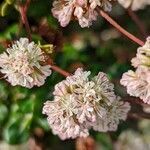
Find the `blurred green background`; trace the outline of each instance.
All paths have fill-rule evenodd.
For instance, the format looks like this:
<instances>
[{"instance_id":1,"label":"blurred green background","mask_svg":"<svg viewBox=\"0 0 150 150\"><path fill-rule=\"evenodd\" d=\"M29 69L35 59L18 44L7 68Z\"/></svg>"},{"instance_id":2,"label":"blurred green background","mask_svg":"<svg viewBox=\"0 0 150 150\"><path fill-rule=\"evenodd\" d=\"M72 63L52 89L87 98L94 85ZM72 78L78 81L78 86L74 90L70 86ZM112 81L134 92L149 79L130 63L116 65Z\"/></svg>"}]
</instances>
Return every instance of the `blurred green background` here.
<instances>
[{"instance_id":1,"label":"blurred green background","mask_svg":"<svg viewBox=\"0 0 150 150\"><path fill-rule=\"evenodd\" d=\"M70 72L74 72L76 68L81 67L87 70L91 70L93 75L97 74L100 71L106 72L112 81L116 86L116 93L123 97L127 97L125 90L119 83L119 80L124 72L132 68L130 64L131 58L135 56L138 45L125 37L124 37L118 32L101 17L89 28L81 28L76 21L72 21L66 28L61 28L56 19L54 19L51 13L52 0L33 0L28 11L28 17L32 33L33 40L37 42L40 41L44 44L49 43L54 45L54 51L50 56L58 66ZM37 88L36 87L30 90L19 86L13 87L8 83L2 77L0 81L0 150L7 150L11 149L18 150L27 149L34 150L38 150L42 149L47 150L71 150L75 149L75 140L62 141L56 136L52 134L46 120L46 116L42 115L42 111L43 103L47 100L52 100L53 98L52 94L55 84L65 78L54 71L51 76L47 78L45 85L41 87ZM109 133L100 133L91 131L91 135L95 140L97 150L110 150L114 149L119 150L150 150L150 121L145 119L141 119L129 117L127 121L120 124L117 132ZM4 17L0 17L0 52L2 53L5 49L3 44L11 40L15 40L26 35L26 31L20 24L20 17L15 5L9 5L6 9L6 14ZM126 11L120 5L115 5L112 12L110 14L119 24L135 35L143 40L145 40L137 27ZM136 13L146 26L148 32L150 28L150 6L145 9L138 11ZM135 112L139 112L140 109L150 113L150 108L137 105L133 105L131 111Z\"/></svg>"}]
</instances>

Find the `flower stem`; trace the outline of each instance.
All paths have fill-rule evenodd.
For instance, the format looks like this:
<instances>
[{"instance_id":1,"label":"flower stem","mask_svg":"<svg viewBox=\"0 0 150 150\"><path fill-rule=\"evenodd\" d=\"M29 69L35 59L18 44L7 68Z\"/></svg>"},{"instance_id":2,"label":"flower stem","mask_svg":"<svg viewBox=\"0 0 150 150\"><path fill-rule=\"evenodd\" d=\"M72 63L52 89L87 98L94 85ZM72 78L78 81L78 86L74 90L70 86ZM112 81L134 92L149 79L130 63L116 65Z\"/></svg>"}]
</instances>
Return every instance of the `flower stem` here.
<instances>
[{"instance_id":1,"label":"flower stem","mask_svg":"<svg viewBox=\"0 0 150 150\"><path fill-rule=\"evenodd\" d=\"M144 106L148 106L149 105L145 103L141 100L137 98L126 97L128 98L124 98L123 100L128 102L132 104L135 104Z\"/></svg>"},{"instance_id":2,"label":"flower stem","mask_svg":"<svg viewBox=\"0 0 150 150\"><path fill-rule=\"evenodd\" d=\"M135 112L129 112L128 116L129 118L142 119L142 118L146 119L150 119L150 114L145 112L144 111L140 109L141 110L139 110ZM135 106L136 107L140 106L141 108L149 106L149 105L145 103L141 100L137 98L126 97L128 98L124 98L123 101L126 101L130 103L132 105L130 106Z\"/></svg>"},{"instance_id":3,"label":"flower stem","mask_svg":"<svg viewBox=\"0 0 150 150\"><path fill-rule=\"evenodd\" d=\"M47 64L49 64L51 66L51 70L52 69L65 77L67 77L71 75L70 73L62 69L56 65L55 66L53 61L49 56L45 55L45 57L48 59L46 60Z\"/></svg>"},{"instance_id":4,"label":"flower stem","mask_svg":"<svg viewBox=\"0 0 150 150\"><path fill-rule=\"evenodd\" d=\"M120 32L127 37L136 43L142 46L144 45L144 42L139 39L127 31L123 28L115 21L105 12L102 10L101 11L100 9L99 14L112 25Z\"/></svg>"},{"instance_id":5,"label":"flower stem","mask_svg":"<svg viewBox=\"0 0 150 150\"><path fill-rule=\"evenodd\" d=\"M71 74L67 72L59 67L55 65L52 65L51 68L52 69L57 72L66 77L70 76Z\"/></svg>"},{"instance_id":6,"label":"flower stem","mask_svg":"<svg viewBox=\"0 0 150 150\"><path fill-rule=\"evenodd\" d=\"M130 9L132 8L128 8L127 10L128 14L135 23L141 32L141 34L142 34L145 39L148 35L146 31L146 28L144 24L136 14L135 12Z\"/></svg>"},{"instance_id":7,"label":"flower stem","mask_svg":"<svg viewBox=\"0 0 150 150\"><path fill-rule=\"evenodd\" d=\"M139 113L129 113L128 117L130 118L141 119L148 119L149 121L150 117L150 114L148 113L141 112Z\"/></svg>"},{"instance_id":8,"label":"flower stem","mask_svg":"<svg viewBox=\"0 0 150 150\"><path fill-rule=\"evenodd\" d=\"M21 17L22 23L24 24L28 35L29 40L30 42L32 38L31 37L31 32L29 24L27 17L27 11L30 4L31 0L27 0L25 4L24 5L20 4L19 9L19 10Z\"/></svg>"}]
</instances>

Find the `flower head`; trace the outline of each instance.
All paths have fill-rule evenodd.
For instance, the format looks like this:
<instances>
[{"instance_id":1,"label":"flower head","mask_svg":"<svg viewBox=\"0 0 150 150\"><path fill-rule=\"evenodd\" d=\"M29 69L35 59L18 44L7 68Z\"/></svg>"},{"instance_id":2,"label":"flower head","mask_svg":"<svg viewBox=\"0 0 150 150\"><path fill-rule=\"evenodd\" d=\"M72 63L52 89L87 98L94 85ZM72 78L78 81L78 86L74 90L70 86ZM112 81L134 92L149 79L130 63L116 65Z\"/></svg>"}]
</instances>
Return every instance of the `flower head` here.
<instances>
[{"instance_id":1,"label":"flower head","mask_svg":"<svg viewBox=\"0 0 150 150\"><path fill-rule=\"evenodd\" d=\"M81 27L88 27L93 24L91 23L97 19L97 15L98 15L96 11L96 7L100 7L104 9L106 11L111 11L111 6L112 8L110 1L114 1L112 0L62 0L54 0L53 5L53 7L52 12L55 18L57 18L61 25L62 26L64 27L68 25L71 20L72 19L74 18L78 20Z\"/></svg>"},{"instance_id":2,"label":"flower head","mask_svg":"<svg viewBox=\"0 0 150 150\"><path fill-rule=\"evenodd\" d=\"M131 70L126 73L124 73L122 78L120 82L121 82L122 85L127 87L127 92L132 96L138 97L140 98L146 103L150 104L150 68L144 67L138 67L136 71L131 71Z\"/></svg>"},{"instance_id":3,"label":"flower head","mask_svg":"<svg viewBox=\"0 0 150 150\"><path fill-rule=\"evenodd\" d=\"M148 37L146 42L145 45L139 48L138 48L137 52L136 57L131 60L132 64L136 69L136 71L135 72L130 70L127 72L123 74L121 81L120 81L123 86L127 87L127 93L128 93L132 96L138 97L144 101L146 103L150 104L150 37Z\"/></svg>"},{"instance_id":4,"label":"flower head","mask_svg":"<svg viewBox=\"0 0 150 150\"><path fill-rule=\"evenodd\" d=\"M150 5L150 0L118 0L118 1L124 8L128 8L131 7L131 9L135 11L141 9L143 9L146 5Z\"/></svg>"},{"instance_id":5,"label":"flower head","mask_svg":"<svg viewBox=\"0 0 150 150\"><path fill-rule=\"evenodd\" d=\"M137 132L134 130L129 129L124 131L119 135L119 136L117 141L114 146L115 146L114 149L117 150L131 150L135 149L140 150L149 150L150 146L149 142L149 130L147 134L148 134L148 136L144 133L145 134ZM145 131L147 132L147 130Z\"/></svg>"},{"instance_id":6,"label":"flower head","mask_svg":"<svg viewBox=\"0 0 150 150\"><path fill-rule=\"evenodd\" d=\"M43 108L43 113L48 116L48 122L51 127L54 134L58 134L61 139L74 138L79 137L85 137L89 134L88 130L92 128L99 131L97 127L102 126L104 122L107 129L103 129L104 132L112 129L108 127L111 123L115 126L112 130L116 130L120 120L125 120L125 119L130 108L128 104L119 102L117 97L114 92L113 85L109 81L105 73L100 72L99 74L90 80L89 78L90 72L88 71L84 71L80 68L76 70L74 75L68 77L63 81L59 83L55 86L54 95L54 101L50 101L46 102Z\"/></svg>"},{"instance_id":7,"label":"flower head","mask_svg":"<svg viewBox=\"0 0 150 150\"><path fill-rule=\"evenodd\" d=\"M0 67L1 67L0 71L4 74L5 74L5 78L14 86L16 85L20 85L29 88L31 88L36 85L36 86L40 86L44 84L46 77L50 75L51 73L50 66L48 65L42 65L43 62L45 62L44 54L43 53L39 46L37 45L33 42L30 43L28 39L26 38L20 38L20 40L15 42L10 48L7 48L6 52L2 53L0 56Z\"/></svg>"},{"instance_id":8,"label":"flower head","mask_svg":"<svg viewBox=\"0 0 150 150\"><path fill-rule=\"evenodd\" d=\"M136 57L131 60L133 66L136 68L140 66L145 66L150 67L150 37L148 37L146 43L145 42L144 46L138 48Z\"/></svg>"},{"instance_id":9,"label":"flower head","mask_svg":"<svg viewBox=\"0 0 150 150\"><path fill-rule=\"evenodd\" d=\"M121 101L120 102L120 97L117 97L115 101L112 104L112 105L107 108L107 112L105 116L105 117L101 118L103 117L97 116L97 120L93 126L93 129L100 132L115 131L117 130L120 120L124 120L125 121L127 117L127 113L129 112L130 108L130 107L129 103Z\"/></svg>"}]
</instances>

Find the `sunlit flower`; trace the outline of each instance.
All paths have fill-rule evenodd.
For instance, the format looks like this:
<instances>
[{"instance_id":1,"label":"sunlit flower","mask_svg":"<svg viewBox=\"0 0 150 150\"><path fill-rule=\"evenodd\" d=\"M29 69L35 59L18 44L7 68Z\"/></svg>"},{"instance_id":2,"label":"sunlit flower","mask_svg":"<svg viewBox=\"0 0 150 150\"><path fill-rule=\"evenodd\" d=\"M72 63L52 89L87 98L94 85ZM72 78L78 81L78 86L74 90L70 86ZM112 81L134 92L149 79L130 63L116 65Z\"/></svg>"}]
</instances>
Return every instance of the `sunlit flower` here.
<instances>
[{"instance_id":1,"label":"sunlit flower","mask_svg":"<svg viewBox=\"0 0 150 150\"><path fill-rule=\"evenodd\" d=\"M131 9L135 11L141 9L145 8L146 5L150 5L150 0L118 0L118 1L124 8L128 8L131 7Z\"/></svg>"},{"instance_id":2,"label":"sunlit flower","mask_svg":"<svg viewBox=\"0 0 150 150\"><path fill-rule=\"evenodd\" d=\"M45 59L42 51L39 47L38 45L37 45L33 42L28 42L30 41L26 38L20 38L20 40L15 42L10 48L7 48L6 52L2 53L0 56L0 67L1 67L0 71L4 74L7 81L11 83L13 86L20 85L24 87L31 88L34 86L40 86L44 84L46 77L50 75L51 73L50 66L48 65L43 65L41 64L45 62Z\"/></svg>"},{"instance_id":3,"label":"sunlit flower","mask_svg":"<svg viewBox=\"0 0 150 150\"><path fill-rule=\"evenodd\" d=\"M71 19L75 19L74 18L78 20L81 27L88 27L93 24L91 23L97 19L97 15L98 15L96 11L96 7L100 7L104 9L106 11L111 11L111 9L112 5L111 5L110 1L114 1L112 0L62 0L54 0L53 5L52 14L53 12L54 18L55 16L63 27L67 26L71 20Z\"/></svg>"},{"instance_id":4,"label":"sunlit flower","mask_svg":"<svg viewBox=\"0 0 150 150\"><path fill-rule=\"evenodd\" d=\"M132 64L135 68L141 66L145 66L150 67L150 37L148 37L146 42L145 45L139 48L138 48L136 57L131 60Z\"/></svg>"},{"instance_id":5,"label":"sunlit flower","mask_svg":"<svg viewBox=\"0 0 150 150\"><path fill-rule=\"evenodd\" d=\"M138 67L136 71L135 72L130 70L131 71L127 71L129 72L123 74L123 76L121 80L121 84L127 88L127 93L128 93L132 96L138 97L140 98L146 103L150 104L150 68L146 67Z\"/></svg>"},{"instance_id":6,"label":"sunlit flower","mask_svg":"<svg viewBox=\"0 0 150 150\"><path fill-rule=\"evenodd\" d=\"M98 126L106 122L107 129L109 125L114 126L106 130L104 128L103 132L110 130L116 130L120 120L125 120L128 112L130 108L128 103L126 104L120 102L114 92L114 86L109 81L106 75L101 72L96 76L90 80L89 78L90 72L88 71L84 71L80 68L76 70L74 75L68 77L63 81L57 84L53 93L54 95L54 100L46 102L43 108L43 113L48 116L48 122L54 134L58 134L61 139L73 138L80 137L85 137L89 134L88 130L92 128L97 130ZM104 120L103 122L100 120Z\"/></svg>"}]
</instances>

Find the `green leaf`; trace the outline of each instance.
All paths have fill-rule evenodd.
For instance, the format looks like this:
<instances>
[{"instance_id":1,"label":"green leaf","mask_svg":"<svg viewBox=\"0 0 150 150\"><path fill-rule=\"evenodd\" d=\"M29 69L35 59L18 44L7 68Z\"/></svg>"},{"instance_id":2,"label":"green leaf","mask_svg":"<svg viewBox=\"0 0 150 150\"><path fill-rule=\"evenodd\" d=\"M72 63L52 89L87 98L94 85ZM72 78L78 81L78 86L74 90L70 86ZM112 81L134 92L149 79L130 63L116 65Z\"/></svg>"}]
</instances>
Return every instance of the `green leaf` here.
<instances>
[{"instance_id":1,"label":"green leaf","mask_svg":"<svg viewBox=\"0 0 150 150\"><path fill-rule=\"evenodd\" d=\"M104 133L100 133L96 135L96 138L97 140L101 145L102 150L113 150L113 146L110 138L108 134Z\"/></svg>"},{"instance_id":2,"label":"green leaf","mask_svg":"<svg viewBox=\"0 0 150 150\"><path fill-rule=\"evenodd\" d=\"M23 100L19 102L19 107L22 113L30 113L28 112L33 113L35 104L36 103L35 96L36 95L31 95L30 98Z\"/></svg>"},{"instance_id":3,"label":"green leaf","mask_svg":"<svg viewBox=\"0 0 150 150\"><path fill-rule=\"evenodd\" d=\"M37 118L36 121L37 124L46 131L49 131L50 129L49 125L48 124L47 119L43 118Z\"/></svg>"},{"instance_id":4,"label":"green leaf","mask_svg":"<svg viewBox=\"0 0 150 150\"><path fill-rule=\"evenodd\" d=\"M79 57L79 53L77 51L71 44L67 43L64 45L63 52L64 50L64 56L69 59L74 60L75 60Z\"/></svg>"},{"instance_id":5,"label":"green leaf","mask_svg":"<svg viewBox=\"0 0 150 150\"><path fill-rule=\"evenodd\" d=\"M22 132L28 129L30 129L31 121L32 123L33 113L29 113L27 114L24 116L23 115L23 119L21 123L20 124L20 131Z\"/></svg>"},{"instance_id":6,"label":"green leaf","mask_svg":"<svg viewBox=\"0 0 150 150\"><path fill-rule=\"evenodd\" d=\"M2 101L7 100L9 93L8 88L4 82L0 81L0 101L2 100L4 100Z\"/></svg>"},{"instance_id":7,"label":"green leaf","mask_svg":"<svg viewBox=\"0 0 150 150\"><path fill-rule=\"evenodd\" d=\"M19 144L24 142L28 140L29 136L29 130L25 130L21 131L19 128L19 124L21 121L22 120L17 120L20 122L15 122L15 123L8 126L4 129L3 136L4 140L8 143L13 144Z\"/></svg>"},{"instance_id":8,"label":"green leaf","mask_svg":"<svg viewBox=\"0 0 150 150\"><path fill-rule=\"evenodd\" d=\"M0 33L0 39L4 39L7 40L5 39L12 40L12 36L10 35L15 34L17 33L19 29L18 24L13 24L9 26L5 31Z\"/></svg>"},{"instance_id":9,"label":"green leaf","mask_svg":"<svg viewBox=\"0 0 150 150\"><path fill-rule=\"evenodd\" d=\"M29 113L31 112L26 113L22 111L22 106L21 108L19 104L14 104L13 106L12 104L11 112L9 117L9 121L8 119L6 126L3 131L3 137L6 141L7 142L11 144L19 144L24 142L28 140L30 133L30 129L33 117L33 112ZM24 106L27 107L27 106L28 105Z\"/></svg>"},{"instance_id":10,"label":"green leaf","mask_svg":"<svg viewBox=\"0 0 150 150\"><path fill-rule=\"evenodd\" d=\"M1 10L0 8L1 14L1 16L4 17L7 13L7 12L9 5L9 4L5 2L1 4Z\"/></svg>"},{"instance_id":11,"label":"green leaf","mask_svg":"<svg viewBox=\"0 0 150 150\"><path fill-rule=\"evenodd\" d=\"M28 96L29 92L29 90L25 88L18 86L20 87L17 86L11 89L12 99L14 101L22 100L26 98Z\"/></svg>"},{"instance_id":12,"label":"green leaf","mask_svg":"<svg viewBox=\"0 0 150 150\"><path fill-rule=\"evenodd\" d=\"M47 17L47 19L49 26L55 29L59 28L58 27L58 25L56 19L54 19L54 17L50 15Z\"/></svg>"},{"instance_id":13,"label":"green leaf","mask_svg":"<svg viewBox=\"0 0 150 150\"><path fill-rule=\"evenodd\" d=\"M1 104L0 105L0 123L1 125L6 118L8 114L8 110L6 106L7 105Z\"/></svg>"}]
</instances>

